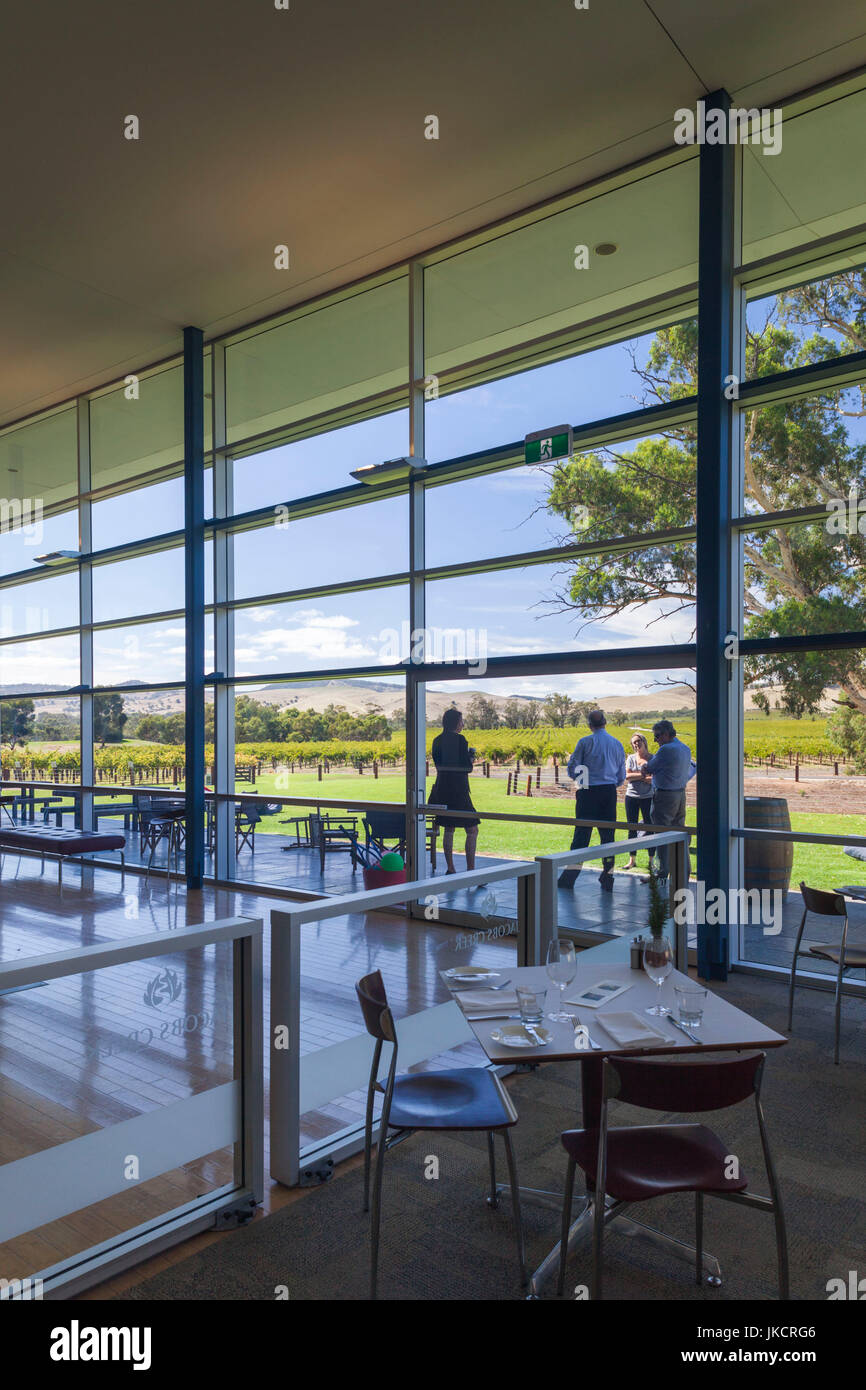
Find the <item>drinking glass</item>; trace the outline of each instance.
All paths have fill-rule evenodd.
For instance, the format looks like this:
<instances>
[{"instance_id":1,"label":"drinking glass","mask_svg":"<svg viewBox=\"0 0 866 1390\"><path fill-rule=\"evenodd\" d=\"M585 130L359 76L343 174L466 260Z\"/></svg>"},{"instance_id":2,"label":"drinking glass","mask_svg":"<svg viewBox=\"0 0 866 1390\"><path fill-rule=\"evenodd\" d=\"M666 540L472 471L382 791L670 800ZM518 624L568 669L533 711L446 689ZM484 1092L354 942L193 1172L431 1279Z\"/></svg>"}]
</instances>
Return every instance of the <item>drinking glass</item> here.
<instances>
[{"instance_id":1,"label":"drinking glass","mask_svg":"<svg viewBox=\"0 0 866 1390\"><path fill-rule=\"evenodd\" d=\"M699 986L690 985L676 986L675 991L678 1006L679 1018L681 1022L693 1028L699 1027L702 1021L705 1002L707 995L707 990Z\"/></svg>"},{"instance_id":2,"label":"drinking glass","mask_svg":"<svg viewBox=\"0 0 866 1390\"><path fill-rule=\"evenodd\" d=\"M555 939L549 943L546 966L548 977L560 990L559 1010L548 1015L552 1022L571 1022L570 1016L563 1011L562 998L565 989L575 978L577 966L576 955L573 942L567 939Z\"/></svg>"},{"instance_id":3,"label":"drinking glass","mask_svg":"<svg viewBox=\"0 0 866 1390\"><path fill-rule=\"evenodd\" d=\"M545 991L529 986L520 986L516 990L520 1015L522 1022L538 1023L542 1021L544 1013Z\"/></svg>"},{"instance_id":4,"label":"drinking glass","mask_svg":"<svg viewBox=\"0 0 866 1390\"><path fill-rule=\"evenodd\" d=\"M646 1009L647 1013L656 1016L665 1016L671 1013L671 1008L661 1004L661 991L663 983L672 970L673 964L673 953L670 941L667 937L652 937L644 947L643 962L644 969L649 977L655 982L658 988L657 1004Z\"/></svg>"}]
</instances>

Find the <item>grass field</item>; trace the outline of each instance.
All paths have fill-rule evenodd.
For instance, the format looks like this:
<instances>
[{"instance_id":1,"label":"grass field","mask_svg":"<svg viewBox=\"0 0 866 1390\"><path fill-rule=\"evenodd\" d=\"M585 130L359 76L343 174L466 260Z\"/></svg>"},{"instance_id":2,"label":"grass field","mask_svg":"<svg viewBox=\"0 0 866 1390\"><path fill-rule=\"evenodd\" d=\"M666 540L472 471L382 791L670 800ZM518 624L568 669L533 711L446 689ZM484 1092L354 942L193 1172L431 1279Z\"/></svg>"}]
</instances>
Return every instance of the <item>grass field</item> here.
<instances>
[{"instance_id":1,"label":"grass field","mask_svg":"<svg viewBox=\"0 0 866 1390\"><path fill-rule=\"evenodd\" d=\"M495 822L482 822L479 832L479 852L502 858L533 858L536 854L552 853L569 847L571 836L571 817L565 812L573 803L545 798L506 797L504 778L471 778L472 799L478 810L563 816L563 826ZM314 808L316 795L332 799L403 802L404 795L402 775L384 774L375 780L372 775L332 773L319 782L315 774L298 773L281 779L278 791L275 775L262 775L256 782L255 793L310 797ZM816 887L831 887L840 883L866 881L866 872L839 847L795 843L792 885L804 880ZM791 810L792 829L809 833L866 835L866 816L801 813ZM259 831L266 833L285 833L279 815L263 819ZM687 824L695 824L694 806L687 811ZM455 848L460 849L463 837L458 831ZM643 864L648 856L640 854L637 863Z\"/></svg>"},{"instance_id":2,"label":"grass field","mask_svg":"<svg viewBox=\"0 0 866 1390\"><path fill-rule=\"evenodd\" d=\"M472 799L478 810L562 817L562 826L526 823L482 822L479 833L479 853L501 858L530 859L538 855L566 849L570 845L573 801L546 797L528 798L520 796L506 797L504 777L471 778ZM306 808L315 810L316 798L403 803L404 797L403 773L384 773L375 779L371 773L339 772L326 775L320 783L315 772L262 774L248 790L258 795L287 795L307 798ZM841 847L795 843L792 883L795 887L802 879L814 887L829 888L842 883L866 881L866 870L844 853ZM866 815L798 812L791 809L791 823L794 830L810 833L846 835L866 835ZM289 828L279 824L283 817L303 813L304 807L290 807L261 820L257 834L285 835ZM687 824L695 824L695 807L688 807ZM463 836L457 831L455 848L461 852ZM643 868L648 856L639 853L638 864ZM239 796L247 788L238 788Z\"/></svg>"}]
</instances>

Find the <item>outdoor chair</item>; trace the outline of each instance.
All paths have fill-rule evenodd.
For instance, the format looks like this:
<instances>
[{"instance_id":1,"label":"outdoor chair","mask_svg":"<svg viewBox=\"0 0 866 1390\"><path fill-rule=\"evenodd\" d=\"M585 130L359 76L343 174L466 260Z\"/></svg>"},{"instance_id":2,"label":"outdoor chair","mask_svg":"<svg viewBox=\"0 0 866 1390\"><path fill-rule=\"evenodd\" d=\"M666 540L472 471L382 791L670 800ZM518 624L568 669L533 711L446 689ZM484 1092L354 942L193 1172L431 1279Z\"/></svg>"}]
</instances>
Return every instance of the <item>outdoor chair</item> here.
<instances>
[{"instance_id":1,"label":"outdoor chair","mask_svg":"<svg viewBox=\"0 0 866 1390\"><path fill-rule=\"evenodd\" d=\"M310 840L313 847L318 848L320 860L320 872L324 875L326 854L334 852L348 852L351 857L352 873L356 871L359 859L358 852L358 840L357 817L351 815L337 816L311 814L309 818Z\"/></svg>"},{"instance_id":2,"label":"outdoor chair","mask_svg":"<svg viewBox=\"0 0 866 1390\"><path fill-rule=\"evenodd\" d=\"M406 837L406 824L404 815L399 812L370 810L364 817L365 845L368 852L372 850L378 858L391 851L399 852L405 859ZM438 830L433 822L426 821L426 847L430 854L432 871L436 869L436 853Z\"/></svg>"},{"instance_id":3,"label":"outdoor chair","mask_svg":"<svg viewBox=\"0 0 866 1390\"><path fill-rule=\"evenodd\" d=\"M183 816L162 811L151 797L139 794L136 798L138 820L140 835L140 847L142 856L149 847L149 854L146 877L149 877L157 844L165 840L167 846L166 869L170 870L171 856L174 851L175 865L175 872L179 872L179 852L183 838Z\"/></svg>"},{"instance_id":4,"label":"outdoor chair","mask_svg":"<svg viewBox=\"0 0 866 1390\"><path fill-rule=\"evenodd\" d=\"M599 1128L566 1131L560 1138L568 1156L560 1252L559 1293L564 1291L576 1166L581 1168L594 1192L593 1217L592 1298L602 1299L603 1239L608 1211L605 1196L628 1205L679 1192L695 1193L696 1240L695 1282L703 1283L703 1198L708 1195L773 1213L776 1227L779 1299L788 1299L788 1259L784 1218L760 1100L760 1089L765 1053L702 1062L609 1057L602 1064L602 1093ZM731 1107L754 1095L758 1126L771 1197L749 1193L748 1180L739 1163L729 1177L731 1149L715 1132L700 1124L671 1124L608 1128L609 1099L655 1111L697 1113Z\"/></svg>"},{"instance_id":5,"label":"outdoor chair","mask_svg":"<svg viewBox=\"0 0 866 1390\"><path fill-rule=\"evenodd\" d=\"M810 888L801 881L800 887L804 908L795 944L790 976L788 1030L792 1032L792 1025L797 958L802 954L810 955L837 965L835 997L835 1037L834 1064L839 1065L842 988L843 978L849 969L866 969L866 950L859 948L848 949L847 945L848 921L846 901L841 893ZM801 944L807 917L810 912L816 915L831 918L842 926L839 944L814 944L803 950Z\"/></svg>"},{"instance_id":6,"label":"outdoor chair","mask_svg":"<svg viewBox=\"0 0 866 1390\"><path fill-rule=\"evenodd\" d=\"M398 1041L381 973L375 970L355 984L367 1032L376 1040L368 1084L365 1127L364 1211L369 1211L375 1092L383 1094L373 1186L371 1232L371 1298L376 1298L384 1159L387 1151L416 1131L486 1132L490 1173L489 1206L498 1207L493 1134L500 1133L504 1141L512 1195L514 1222L521 1286L527 1283L523 1232L516 1164L509 1132L519 1118L506 1089L495 1072L484 1067L397 1075ZM384 1087L378 1080L383 1044L392 1045L388 1074Z\"/></svg>"}]
</instances>

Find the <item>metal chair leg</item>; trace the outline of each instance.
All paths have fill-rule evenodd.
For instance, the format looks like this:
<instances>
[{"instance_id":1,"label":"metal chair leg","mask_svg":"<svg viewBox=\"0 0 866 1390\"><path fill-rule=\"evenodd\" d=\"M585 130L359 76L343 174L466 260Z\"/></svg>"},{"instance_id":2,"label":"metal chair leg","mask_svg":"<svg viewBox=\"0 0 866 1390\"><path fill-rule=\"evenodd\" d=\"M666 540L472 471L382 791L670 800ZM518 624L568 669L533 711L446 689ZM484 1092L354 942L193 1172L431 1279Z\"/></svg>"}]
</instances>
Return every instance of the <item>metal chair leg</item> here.
<instances>
[{"instance_id":1,"label":"metal chair leg","mask_svg":"<svg viewBox=\"0 0 866 1390\"><path fill-rule=\"evenodd\" d=\"M844 947L840 954L840 960L837 978L835 1004L835 1039L834 1064L839 1065L842 989L844 971Z\"/></svg>"},{"instance_id":2,"label":"metal chair leg","mask_svg":"<svg viewBox=\"0 0 866 1390\"><path fill-rule=\"evenodd\" d=\"M794 948L789 989L789 1005L787 1030L792 1031L792 1023L794 998L796 967L808 910L804 908Z\"/></svg>"},{"instance_id":3,"label":"metal chair leg","mask_svg":"<svg viewBox=\"0 0 866 1390\"><path fill-rule=\"evenodd\" d=\"M371 1268L370 1297L372 1301L376 1301L377 1293L378 1261L381 1212L381 1198L387 1133L384 1123L380 1128L377 1149L376 1168L373 1189L371 1228Z\"/></svg>"},{"instance_id":4,"label":"metal chair leg","mask_svg":"<svg viewBox=\"0 0 866 1390\"><path fill-rule=\"evenodd\" d=\"M487 1200L488 1205L495 1210L499 1207L499 1199L497 1191L496 1176L496 1163L493 1132L488 1129L487 1138L490 1178L490 1195Z\"/></svg>"},{"instance_id":5,"label":"metal chair leg","mask_svg":"<svg viewBox=\"0 0 866 1390\"><path fill-rule=\"evenodd\" d=\"M703 1236L703 1196L702 1192L695 1192L695 1224L696 1228L695 1247L696 1264L695 1269L695 1283L701 1286L703 1277L703 1254L702 1250Z\"/></svg>"},{"instance_id":6,"label":"metal chair leg","mask_svg":"<svg viewBox=\"0 0 866 1390\"><path fill-rule=\"evenodd\" d=\"M596 1184L593 1196L594 1213L593 1232L592 1286L591 1295L593 1300L597 1301L603 1299L603 1241L605 1214L605 1195Z\"/></svg>"},{"instance_id":7,"label":"metal chair leg","mask_svg":"<svg viewBox=\"0 0 866 1390\"><path fill-rule=\"evenodd\" d=\"M562 1223L560 1245L560 1259L557 1292L560 1298L564 1292L568 1253L568 1241L571 1222L576 1165L574 1159L569 1159L566 1176L563 1205Z\"/></svg>"},{"instance_id":8,"label":"metal chair leg","mask_svg":"<svg viewBox=\"0 0 866 1390\"><path fill-rule=\"evenodd\" d=\"M525 1252L525 1247L517 1173L510 1133L508 1129L503 1129L503 1133L509 1177L511 1187L513 1211L517 1244L521 1286L525 1286L528 1281Z\"/></svg>"}]
</instances>

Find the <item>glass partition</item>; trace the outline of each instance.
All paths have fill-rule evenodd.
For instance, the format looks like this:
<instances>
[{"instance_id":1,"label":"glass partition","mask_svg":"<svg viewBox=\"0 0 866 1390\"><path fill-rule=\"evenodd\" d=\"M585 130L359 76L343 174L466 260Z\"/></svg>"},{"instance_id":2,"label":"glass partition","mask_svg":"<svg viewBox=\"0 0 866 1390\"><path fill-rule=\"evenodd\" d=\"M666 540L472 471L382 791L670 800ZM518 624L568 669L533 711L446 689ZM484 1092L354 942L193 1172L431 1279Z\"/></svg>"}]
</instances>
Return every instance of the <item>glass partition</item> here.
<instances>
[{"instance_id":1,"label":"glass partition","mask_svg":"<svg viewBox=\"0 0 866 1390\"><path fill-rule=\"evenodd\" d=\"M48 957L42 969L0 965L4 1018L2 1072L15 1083L5 1096L0 1119L0 1262L5 1278L37 1278L47 1291L95 1270L133 1235L141 1242L141 1255L171 1220L183 1223L245 1197L249 1203L261 1195L261 1061L244 1055L239 1044L244 1029L261 1046L261 974L249 970L260 951L261 923L236 921L189 928L182 935L156 934L133 945L109 942L96 960L85 960L73 946L64 958ZM236 974L243 958L248 976Z\"/></svg>"}]
</instances>

